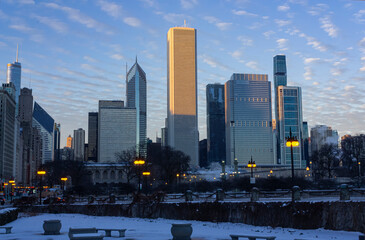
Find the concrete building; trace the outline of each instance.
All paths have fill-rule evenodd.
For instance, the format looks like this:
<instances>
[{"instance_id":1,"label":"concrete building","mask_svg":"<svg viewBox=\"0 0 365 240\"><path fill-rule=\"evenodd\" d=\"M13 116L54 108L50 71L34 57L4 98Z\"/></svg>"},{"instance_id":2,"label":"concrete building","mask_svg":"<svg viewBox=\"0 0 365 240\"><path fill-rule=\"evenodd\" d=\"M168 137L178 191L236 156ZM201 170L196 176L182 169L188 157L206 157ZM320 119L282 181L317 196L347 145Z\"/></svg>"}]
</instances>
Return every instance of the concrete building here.
<instances>
[{"instance_id":1,"label":"concrete building","mask_svg":"<svg viewBox=\"0 0 365 240\"><path fill-rule=\"evenodd\" d=\"M225 105L224 84L208 84L206 88L207 114L207 157L208 165L213 162L220 162L225 161L226 157L226 144L225 137L226 139L225 130Z\"/></svg>"},{"instance_id":2,"label":"concrete building","mask_svg":"<svg viewBox=\"0 0 365 240\"><path fill-rule=\"evenodd\" d=\"M278 144L280 154L278 160L278 164L286 165L291 166L291 149L288 147L286 147L286 138L290 136L290 131L292 132L292 136L296 137L299 142L299 146L293 148L293 155L294 167L299 168L305 168L307 165L306 161L302 157L303 149L303 126L302 103L302 96L300 87L285 86L278 86L277 90L278 92L278 113L277 126L279 138Z\"/></svg>"},{"instance_id":3,"label":"concrete building","mask_svg":"<svg viewBox=\"0 0 365 240\"><path fill-rule=\"evenodd\" d=\"M225 83L225 112L226 134L226 164L232 166L236 158L239 166L246 166L251 156L258 166L270 166L274 164L273 147L272 124L271 97L271 84L268 80L268 76L264 74L238 74L236 73L231 76L230 80Z\"/></svg>"},{"instance_id":4,"label":"concrete building","mask_svg":"<svg viewBox=\"0 0 365 240\"><path fill-rule=\"evenodd\" d=\"M124 108L124 101L110 101L102 100L99 101L98 130L98 162L104 163L109 162L116 162L116 153L121 153L122 151L131 149L136 148L136 131L135 131L137 122L136 119L136 108Z\"/></svg>"},{"instance_id":5,"label":"concrete building","mask_svg":"<svg viewBox=\"0 0 365 240\"><path fill-rule=\"evenodd\" d=\"M339 138L337 130L333 130L331 127L324 125L316 125L315 127L311 128L311 153L316 152L314 151L319 151L323 145L327 144L331 144L336 146L337 148L339 143Z\"/></svg>"},{"instance_id":6,"label":"concrete building","mask_svg":"<svg viewBox=\"0 0 365 240\"><path fill-rule=\"evenodd\" d=\"M191 158L190 165L194 167L198 167L199 161L199 144L198 146L199 136L197 122L198 115L197 112L197 77L196 36L196 29L185 27L174 27L169 29L167 36L167 68L168 96L167 94L168 110L167 114L168 118L168 145L173 148L182 151Z\"/></svg>"},{"instance_id":7,"label":"concrete building","mask_svg":"<svg viewBox=\"0 0 365 240\"><path fill-rule=\"evenodd\" d=\"M54 119L36 102L34 103L33 118L33 126L37 128L40 133L42 137L42 164L47 163L45 162L53 161L54 157L54 144L53 140L54 128Z\"/></svg>"},{"instance_id":8,"label":"concrete building","mask_svg":"<svg viewBox=\"0 0 365 240\"><path fill-rule=\"evenodd\" d=\"M98 113L96 112L89 112L88 117L88 161L97 162L97 151L98 133Z\"/></svg>"},{"instance_id":9,"label":"concrete building","mask_svg":"<svg viewBox=\"0 0 365 240\"><path fill-rule=\"evenodd\" d=\"M82 128L78 128L80 129L74 130L73 146L74 152L74 160L79 161L83 161L85 156L85 151L84 153L85 147L85 130L82 129Z\"/></svg>"},{"instance_id":10,"label":"concrete building","mask_svg":"<svg viewBox=\"0 0 365 240\"><path fill-rule=\"evenodd\" d=\"M54 145L54 160L61 160L61 150L60 146L61 132L61 127L60 123L55 123L54 126Z\"/></svg>"},{"instance_id":11,"label":"concrete building","mask_svg":"<svg viewBox=\"0 0 365 240\"><path fill-rule=\"evenodd\" d=\"M73 139L70 134L67 138L66 147L69 148L73 148Z\"/></svg>"},{"instance_id":12,"label":"concrete building","mask_svg":"<svg viewBox=\"0 0 365 240\"><path fill-rule=\"evenodd\" d=\"M16 105L14 96L11 96L8 91L1 87L0 92L0 109L1 107L0 116L0 179L8 180L14 177L14 162L15 150L14 146L15 142L15 117Z\"/></svg>"},{"instance_id":13,"label":"concrete building","mask_svg":"<svg viewBox=\"0 0 365 240\"><path fill-rule=\"evenodd\" d=\"M126 82L126 104L127 108L136 108L136 121L137 119L136 128L136 139L137 147L136 151L140 156L145 157L147 156L147 139L146 135L147 129L147 90L146 75L145 73L138 63L136 57L136 62L127 73Z\"/></svg>"}]
</instances>

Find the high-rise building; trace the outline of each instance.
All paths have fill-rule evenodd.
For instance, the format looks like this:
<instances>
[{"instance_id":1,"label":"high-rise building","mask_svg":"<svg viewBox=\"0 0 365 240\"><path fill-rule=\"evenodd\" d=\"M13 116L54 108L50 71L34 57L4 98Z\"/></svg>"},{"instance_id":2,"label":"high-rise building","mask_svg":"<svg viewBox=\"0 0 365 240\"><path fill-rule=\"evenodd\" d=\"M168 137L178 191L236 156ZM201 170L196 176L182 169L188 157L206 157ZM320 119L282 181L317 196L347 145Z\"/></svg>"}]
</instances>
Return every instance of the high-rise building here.
<instances>
[{"instance_id":1,"label":"high-rise building","mask_svg":"<svg viewBox=\"0 0 365 240\"><path fill-rule=\"evenodd\" d=\"M220 162L225 161L226 157L225 126L225 105L224 84L208 84L206 88L207 114L207 160L209 164L213 162Z\"/></svg>"},{"instance_id":2,"label":"high-rise building","mask_svg":"<svg viewBox=\"0 0 365 240\"><path fill-rule=\"evenodd\" d=\"M319 151L323 145L328 144L335 145L337 148L338 144L339 138L337 130L333 130L330 126L322 125L316 125L315 127L311 128L311 153L316 152L314 151Z\"/></svg>"},{"instance_id":3,"label":"high-rise building","mask_svg":"<svg viewBox=\"0 0 365 240\"><path fill-rule=\"evenodd\" d=\"M12 63L8 63L7 68L7 83L13 83L15 87L15 94L16 110L16 114L18 114L18 105L20 92L21 84L21 65L18 61L18 46L17 48L16 61Z\"/></svg>"},{"instance_id":4,"label":"high-rise building","mask_svg":"<svg viewBox=\"0 0 365 240\"><path fill-rule=\"evenodd\" d=\"M54 153L53 141L54 125L54 119L36 102L34 103L33 118L33 126L37 128L39 131L42 138L42 165L46 162L53 161Z\"/></svg>"},{"instance_id":5,"label":"high-rise building","mask_svg":"<svg viewBox=\"0 0 365 240\"><path fill-rule=\"evenodd\" d=\"M66 147L68 148L72 148L73 146L73 139L70 134L67 138Z\"/></svg>"},{"instance_id":6,"label":"high-rise building","mask_svg":"<svg viewBox=\"0 0 365 240\"><path fill-rule=\"evenodd\" d=\"M88 161L91 161L96 162L97 160L97 152L98 132L98 112L89 112L88 119Z\"/></svg>"},{"instance_id":7,"label":"high-rise building","mask_svg":"<svg viewBox=\"0 0 365 240\"><path fill-rule=\"evenodd\" d=\"M136 57L136 62L127 73L126 82L126 104L127 108L136 108L136 121L137 119L136 128L136 141L137 145L136 148L138 155L146 157L147 153L146 137L147 125L147 106L146 89L147 91L146 75L145 73L138 63Z\"/></svg>"},{"instance_id":8,"label":"high-rise building","mask_svg":"<svg viewBox=\"0 0 365 240\"><path fill-rule=\"evenodd\" d=\"M309 166L309 139L310 141L308 127L308 122L304 121L302 125L303 127L303 131L302 148L302 155L303 161L306 161L306 166Z\"/></svg>"},{"instance_id":9,"label":"high-rise building","mask_svg":"<svg viewBox=\"0 0 365 240\"><path fill-rule=\"evenodd\" d=\"M284 137L280 135L280 125L278 122L279 117L278 98L278 87L281 86L286 86L287 84L287 75L286 60L286 56L284 55L276 55L273 59L273 65L274 87L274 94L275 98L274 102L275 110L275 132L276 136L274 140L275 141L276 141L274 145L276 146L275 153L276 151L275 159L277 164L281 164L282 159L281 158L281 150L283 146L281 146L280 140Z\"/></svg>"},{"instance_id":10,"label":"high-rise building","mask_svg":"<svg viewBox=\"0 0 365 240\"><path fill-rule=\"evenodd\" d=\"M61 132L61 127L60 123L55 123L54 126L54 160L61 160L61 150L60 146Z\"/></svg>"},{"instance_id":11,"label":"high-rise building","mask_svg":"<svg viewBox=\"0 0 365 240\"><path fill-rule=\"evenodd\" d=\"M291 165L291 149L288 147L286 147L286 138L290 136L290 132L291 130L292 136L296 137L299 142L299 146L293 148L293 155L294 167L299 168L306 168L306 163L302 156L303 140L303 133L302 98L301 87L287 86L278 86L277 90L278 92L278 107L277 132L280 137L278 141L279 146L278 146L280 154L278 158L278 164Z\"/></svg>"},{"instance_id":12,"label":"high-rise building","mask_svg":"<svg viewBox=\"0 0 365 240\"><path fill-rule=\"evenodd\" d=\"M267 74L238 74L236 73L231 76L230 80L225 83L225 112L226 134L226 164L233 165L236 158L239 166L246 165L251 158L251 156L258 166L274 164L273 148L272 127L271 92L271 86Z\"/></svg>"},{"instance_id":13,"label":"high-rise building","mask_svg":"<svg viewBox=\"0 0 365 240\"><path fill-rule=\"evenodd\" d=\"M8 91L3 88L0 89L0 109L1 107L0 116L0 179L4 179L8 180L14 177L14 166L15 146L14 148L15 140L14 142L15 136L15 121L16 121L15 117L16 105L14 97L10 95Z\"/></svg>"},{"instance_id":14,"label":"high-rise building","mask_svg":"<svg viewBox=\"0 0 365 240\"><path fill-rule=\"evenodd\" d=\"M124 101L108 101L102 100L99 101L98 122L98 162L104 163L107 162L116 162L116 154L123 152L125 150L130 150L136 147L136 131L135 131L137 123L136 118L136 108L124 108Z\"/></svg>"},{"instance_id":15,"label":"high-rise building","mask_svg":"<svg viewBox=\"0 0 365 240\"><path fill-rule=\"evenodd\" d=\"M81 128L74 130L73 146L74 152L74 159L77 161L84 161L85 154L84 149L85 151L85 130Z\"/></svg>"},{"instance_id":16,"label":"high-rise building","mask_svg":"<svg viewBox=\"0 0 365 240\"><path fill-rule=\"evenodd\" d=\"M191 158L190 165L196 167L199 165L199 144L198 146L199 135L197 125L197 73L196 42L196 29L185 27L174 27L169 29L167 36L167 71L168 93L167 97L168 106L168 110L167 114L168 118L168 145L173 148L182 151Z\"/></svg>"}]
</instances>

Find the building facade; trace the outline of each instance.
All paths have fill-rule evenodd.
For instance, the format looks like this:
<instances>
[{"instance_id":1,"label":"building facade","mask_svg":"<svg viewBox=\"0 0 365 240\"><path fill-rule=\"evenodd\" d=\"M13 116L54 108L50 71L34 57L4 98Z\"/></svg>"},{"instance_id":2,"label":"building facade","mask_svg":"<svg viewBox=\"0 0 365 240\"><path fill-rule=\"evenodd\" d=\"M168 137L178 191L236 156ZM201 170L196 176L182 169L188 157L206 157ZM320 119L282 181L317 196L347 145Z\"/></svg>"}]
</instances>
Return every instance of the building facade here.
<instances>
[{"instance_id":1,"label":"building facade","mask_svg":"<svg viewBox=\"0 0 365 240\"><path fill-rule=\"evenodd\" d=\"M0 116L0 179L4 179L8 180L14 177L14 162L15 150L16 150L14 146L15 142L15 123L16 105L14 97L10 95L8 91L1 87L0 92L0 109L1 107Z\"/></svg>"},{"instance_id":2,"label":"building facade","mask_svg":"<svg viewBox=\"0 0 365 240\"><path fill-rule=\"evenodd\" d=\"M16 110L16 114L18 114L18 105L20 92L21 86L21 65L18 61L18 47L17 50L16 61L12 63L8 63L7 68L7 83L13 83L15 87L15 94Z\"/></svg>"},{"instance_id":3,"label":"building facade","mask_svg":"<svg viewBox=\"0 0 365 240\"><path fill-rule=\"evenodd\" d=\"M213 162L220 162L225 161L226 157L226 146L225 137L226 139L225 130L225 103L224 84L208 84L206 88L207 114L207 157L208 165Z\"/></svg>"},{"instance_id":4,"label":"building facade","mask_svg":"<svg viewBox=\"0 0 365 240\"><path fill-rule=\"evenodd\" d=\"M168 94L167 96L168 110L167 114L168 118L168 124L167 128L168 132L168 145L173 148L182 151L191 158L190 165L194 167L198 167L199 161L199 146L198 144L199 136L197 124L197 73L196 42L196 29L184 27L175 27L169 29L167 36L167 70Z\"/></svg>"},{"instance_id":5,"label":"building facade","mask_svg":"<svg viewBox=\"0 0 365 240\"><path fill-rule=\"evenodd\" d=\"M314 151L319 151L323 145L327 144L331 144L336 146L337 148L338 146L339 138L337 130L333 130L330 126L322 125L316 125L315 127L311 128L311 153L316 152Z\"/></svg>"},{"instance_id":6,"label":"building facade","mask_svg":"<svg viewBox=\"0 0 365 240\"><path fill-rule=\"evenodd\" d=\"M294 167L299 168L305 168L307 164L302 157L303 149L303 131L302 100L302 95L300 87L288 86L278 86L277 90L278 92L278 118L277 120L278 134L280 137L278 142L279 146L279 150L280 154L278 160L278 164L287 165L291 165L291 149L288 147L286 147L286 138L289 137L291 130L292 136L296 137L299 142L299 146L293 148L293 155Z\"/></svg>"},{"instance_id":7,"label":"building facade","mask_svg":"<svg viewBox=\"0 0 365 240\"><path fill-rule=\"evenodd\" d=\"M81 128L74 130L73 146L74 152L74 160L79 161L84 161L85 153L85 130Z\"/></svg>"},{"instance_id":8,"label":"building facade","mask_svg":"<svg viewBox=\"0 0 365 240\"><path fill-rule=\"evenodd\" d=\"M98 130L98 162L104 163L107 162L115 162L117 159L115 155L124 151L132 149L136 147L136 131L135 131L137 122L136 119L136 108L124 108L124 101L106 101L102 100L99 101Z\"/></svg>"},{"instance_id":9,"label":"building facade","mask_svg":"<svg viewBox=\"0 0 365 240\"><path fill-rule=\"evenodd\" d=\"M256 164L262 166L274 164L272 129L271 91L271 84L268 80L268 76L264 74L240 74L234 73L225 85L225 113L226 135L226 165L233 165L236 158L239 165L246 166L252 155L252 157Z\"/></svg>"},{"instance_id":10,"label":"building facade","mask_svg":"<svg viewBox=\"0 0 365 240\"><path fill-rule=\"evenodd\" d=\"M54 145L53 143L54 151L54 160L61 160L61 150L60 146L61 134L61 127L60 123L55 123L54 126Z\"/></svg>"},{"instance_id":11,"label":"building facade","mask_svg":"<svg viewBox=\"0 0 365 240\"><path fill-rule=\"evenodd\" d=\"M97 162L97 152L98 132L98 112L89 112L88 117L88 161Z\"/></svg>"},{"instance_id":12,"label":"building facade","mask_svg":"<svg viewBox=\"0 0 365 240\"><path fill-rule=\"evenodd\" d=\"M53 140L54 128L54 119L36 102L34 102L33 119L33 126L37 128L41 135L42 139L42 164L46 163L47 162L53 161L54 157L54 144Z\"/></svg>"},{"instance_id":13,"label":"building facade","mask_svg":"<svg viewBox=\"0 0 365 240\"><path fill-rule=\"evenodd\" d=\"M136 150L138 155L145 157L147 156L147 139L146 135L147 129L147 90L146 75L145 73L138 63L136 57L136 62L127 73L126 82L126 104L127 108L136 108L136 121L137 119L136 128L136 144L137 142Z\"/></svg>"}]
</instances>

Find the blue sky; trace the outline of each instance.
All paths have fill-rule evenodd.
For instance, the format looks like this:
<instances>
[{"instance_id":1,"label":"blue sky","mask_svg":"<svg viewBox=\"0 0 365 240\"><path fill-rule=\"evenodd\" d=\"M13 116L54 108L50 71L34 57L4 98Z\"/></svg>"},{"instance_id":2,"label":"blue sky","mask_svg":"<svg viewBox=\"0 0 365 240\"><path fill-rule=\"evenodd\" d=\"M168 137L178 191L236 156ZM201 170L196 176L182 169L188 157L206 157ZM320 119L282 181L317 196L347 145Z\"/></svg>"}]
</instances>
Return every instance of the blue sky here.
<instances>
[{"instance_id":1,"label":"blue sky","mask_svg":"<svg viewBox=\"0 0 365 240\"><path fill-rule=\"evenodd\" d=\"M160 136L166 114L166 35L169 27L182 26L185 18L188 26L197 29L199 126L200 139L206 138L206 119L205 86L210 83L225 83L233 73L258 73L267 74L272 82L272 57L277 54L287 55L288 85L302 86L304 120L308 122L310 127L319 124L326 124L338 130L340 135L365 133L365 1L339 0L150 0L80 0L76 1L68 0L0 0L0 82L6 82L6 64L15 61L16 45L20 45L20 61L22 65L22 87L31 87L36 101L51 114L56 121L61 123L62 145L66 144L66 137L79 127L87 129L88 112L98 110L98 100L125 99L125 65L132 66L137 55L141 66L147 74L148 93L148 137L155 139L156 133Z\"/></svg>"}]
</instances>

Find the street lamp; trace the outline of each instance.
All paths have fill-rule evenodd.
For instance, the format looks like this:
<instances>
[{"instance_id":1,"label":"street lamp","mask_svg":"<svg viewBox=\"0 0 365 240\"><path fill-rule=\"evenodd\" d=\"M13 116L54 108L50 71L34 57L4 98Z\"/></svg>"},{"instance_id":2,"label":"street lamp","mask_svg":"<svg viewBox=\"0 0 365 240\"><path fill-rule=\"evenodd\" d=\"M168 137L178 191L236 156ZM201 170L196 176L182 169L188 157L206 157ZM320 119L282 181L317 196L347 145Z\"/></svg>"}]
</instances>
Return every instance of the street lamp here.
<instances>
[{"instance_id":1,"label":"street lamp","mask_svg":"<svg viewBox=\"0 0 365 240\"><path fill-rule=\"evenodd\" d=\"M255 180L253 176L253 168L256 168L256 165L255 160L254 162L251 155L251 159L248 163L247 167L251 169L251 175L250 182L251 184L255 184Z\"/></svg>"},{"instance_id":2,"label":"street lamp","mask_svg":"<svg viewBox=\"0 0 365 240\"><path fill-rule=\"evenodd\" d=\"M286 146L291 148L291 165L292 179L292 183L294 183L294 166L293 151L293 147L295 147L299 146L299 142L295 136L292 136L291 128L290 127L290 132L289 137L286 137Z\"/></svg>"},{"instance_id":3,"label":"street lamp","mask_svg":"<svg viewBox=\"0 0 365 240\"><path fill-rule=\"evenodd\" d=\"M42 176L46 174L46 171L42 170L38 170L37 172L37 176L38 174L40 178L40 186L39 197L39 201L40 205L42 204L41 199L41 194L43 189L42 180Z\"/></svg>"},{"instance_id":4,"label":"street lamp","mask_svg":"<svg viewBox=\"0 0 365 240\"><path fill-rule=\"evenodd\" d=\"M134 162L134 164L137 168L138 166L138 194L140 193L141 185L141 170L142 172L141 167L145 164L145 160L141 159L136 159Z\"/></svg>"},{"instance_id":5,"label":"street lamp","mask_svg":"<svg viewBox=\"0 0 365 240\"><path fill-rule=\"evenodd\" d=\"M62 192L64 198L64 190L66 182L68 179L67 177L62 177L61 179L62 187Z\"/></svg>"},{"instance_id":6,"label":"street lamp","mask_svg":"<svg viewBox=\"0 0 365 240\"><path fill-rule=\"evenodd\" d=\"M147 193L147 191L148 181L147 181L149 176L152 174L148 171L144 171L142 174L145 178L144 179L145 183L144 181L145 187L145 193Z\"/></svg>"}]
</instances>

